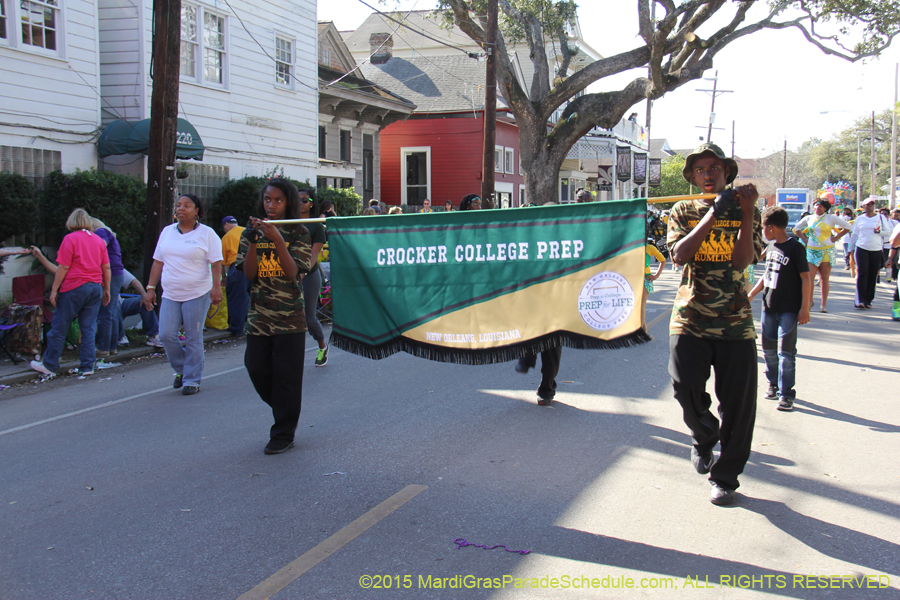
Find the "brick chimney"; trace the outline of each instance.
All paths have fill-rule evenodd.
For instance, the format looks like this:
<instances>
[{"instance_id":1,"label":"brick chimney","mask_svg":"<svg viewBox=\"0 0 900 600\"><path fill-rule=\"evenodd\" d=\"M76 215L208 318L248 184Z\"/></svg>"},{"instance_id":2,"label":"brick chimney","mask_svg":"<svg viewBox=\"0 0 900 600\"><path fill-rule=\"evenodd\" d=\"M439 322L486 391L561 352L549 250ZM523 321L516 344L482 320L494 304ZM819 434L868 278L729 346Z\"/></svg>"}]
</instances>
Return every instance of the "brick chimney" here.
<instances>
[{"instance_id":1,"label":"brick chimney","mask_svg":"<svg viewBox=\"0 0 900 600\"><path fill-rule=\"evenodd\" d=\"M370 35L370 53L372 54L371 61L372 64L383 64L389 61L392 56L393 41L390 33L374 33Z\"/></svg>"}]
</instances>

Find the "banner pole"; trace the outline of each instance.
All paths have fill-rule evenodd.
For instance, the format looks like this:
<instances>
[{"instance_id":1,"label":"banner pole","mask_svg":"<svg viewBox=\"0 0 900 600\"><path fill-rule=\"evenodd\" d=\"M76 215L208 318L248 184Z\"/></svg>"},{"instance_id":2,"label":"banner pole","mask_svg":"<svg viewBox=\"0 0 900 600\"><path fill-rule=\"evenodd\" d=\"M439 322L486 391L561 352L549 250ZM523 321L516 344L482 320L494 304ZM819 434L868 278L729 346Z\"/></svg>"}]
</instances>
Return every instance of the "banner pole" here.
<instances>
[{"instance_id":1,"label":"banner pole","mask_svg":"<svg viewBox=\"0 0 900 600\"><path fill-rule=\"evenodd\" d=\"M684 200L701 199L713 199L717 197L717 194L692 194L688 195L680 195L663 197L645 198L648 204L655 204L673 202Z\"/></svg>"},{"instance_id":2,"label":"banner pole","mask_svg":"<svg viewBox=\"0 0 900 600\"><path fill-rule=\"evenodd\" d=\"M322 217L320 218L294 219L278 220L264 220L265 222L278 225L284 224L307 223L326 223L326 218Z\"/></svg>"}]
</instances>

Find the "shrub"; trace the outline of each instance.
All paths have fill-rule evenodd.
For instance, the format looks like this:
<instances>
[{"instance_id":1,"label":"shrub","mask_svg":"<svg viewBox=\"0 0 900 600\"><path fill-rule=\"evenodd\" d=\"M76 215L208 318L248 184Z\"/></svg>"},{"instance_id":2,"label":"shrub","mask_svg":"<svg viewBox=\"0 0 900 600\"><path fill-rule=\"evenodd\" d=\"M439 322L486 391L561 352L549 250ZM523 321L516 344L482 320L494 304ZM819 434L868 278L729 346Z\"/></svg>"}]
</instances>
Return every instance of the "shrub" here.
<instances>
[{"instance_id":1,"label":"shrub","mask_svg":"<svg viewBox=\"0 0 900 600\"><path fill-rule=\"evenodd\" d=\"M221 236L224 232L221 225L221 218L230 215L235 217L241 226L245 226L251 215L255 214L260 191L268 178L262 177L247 176L240 179L231 180L220 188L218 195L205 220L207 225L214 228ZM308 181L303 182L289 179L298 189L311 187Z\"/></svg>"},{"instance_id":2,"label":"shrub","mask_svg":"<svg viewBox=\"0 0 900 600\"><path fill-rule=\"evenodd\" d=\"M356 216L360 215L362 208L362 196L354 192L352 188L338 189L331 187L325 188L318 188L316 192L318 201L328 200L334 205L337 216Z\"/></svg>"},{"instance_id":3,"label":"shrub","mask_svg":"<svg viewBox=\"0 0 900 600\"><path fill-rule=\"evenodd\" d=\"M123 264L130 270L140 269L143 261L143 248L146 208L146 185L139 180L127 175L92 169L68 174L56 170L47 177L41 199L44 231L47 245L58 245L68 232L65 226L69 214L76 208L83 208L93 217L100 219L115 232L122 251Z\"/></svg>"},{"instance_id":4,"label":"shrub","mask_svg":"<svg viewBox=\"0 0 900 600\"><path fill-rule=\"evenodd\" d=\"M0 221L0 241L16 235L30 234L35 232L40 210L33 184L24 176L11 173L0 173L0 213L3 217Z\"/></svg>"}]
</instances>

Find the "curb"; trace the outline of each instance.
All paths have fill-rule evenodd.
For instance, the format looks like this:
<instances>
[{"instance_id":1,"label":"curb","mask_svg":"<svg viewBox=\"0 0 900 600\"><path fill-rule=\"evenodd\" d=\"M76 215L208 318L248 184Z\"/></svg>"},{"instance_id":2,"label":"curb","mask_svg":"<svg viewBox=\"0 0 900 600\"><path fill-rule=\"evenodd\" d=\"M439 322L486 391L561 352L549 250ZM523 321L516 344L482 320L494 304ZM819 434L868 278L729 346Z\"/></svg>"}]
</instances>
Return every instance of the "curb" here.
<instances>
[{"instance_id":1,"label":"curb","mask_svg":"<svg viewBox=\"0 0 900 600\"><path fill-rule=\"evenodd\" d=\"M23 360L20 364L24 370L17 373L0 377L0 385L10 386L38 379L42 374L30 369L28 360ZM112 357L117 363L159 352L164 353L164 349L151 346L144 346L122 350ZM232 337L231 333L226 330L212 330L208 333L204 332L204 346L211 342ZM79 361L72 361L61 365L59 371L64 373L80 365ZM58 376L60 380L64 376Z\"/></svg>"}]
</instances>

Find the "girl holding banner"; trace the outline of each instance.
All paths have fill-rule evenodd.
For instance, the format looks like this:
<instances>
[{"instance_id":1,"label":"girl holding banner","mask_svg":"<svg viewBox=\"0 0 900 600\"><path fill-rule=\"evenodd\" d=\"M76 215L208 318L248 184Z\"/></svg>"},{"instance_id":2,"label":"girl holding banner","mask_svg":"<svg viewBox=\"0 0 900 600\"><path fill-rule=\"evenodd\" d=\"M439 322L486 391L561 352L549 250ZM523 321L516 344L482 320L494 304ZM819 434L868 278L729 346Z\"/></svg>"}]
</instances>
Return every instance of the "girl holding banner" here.
<instances>
[{"instance_id":1,"label":"girl holding banner","mask_svg":"<svg viewBox=\"0 0 900 600\"><path fill-rule=\"evenodd\" d=\"M270 440L264 450L264 454L280 454L294 446L294 436L301 410L303 367L307 326L305 317L302 278L310 271L311 241L309 231L300 223L272 224L271 220L297 219L301 217L301 201L297 188L288 180L273 177L261 190L256 217L251 217L249 225L242 234L235 266L251 281L250 302L247 324L247 339L244 362L255 389L260 396L272 409L274 423L270 431Z\"/></svg>"}]
</instances>

